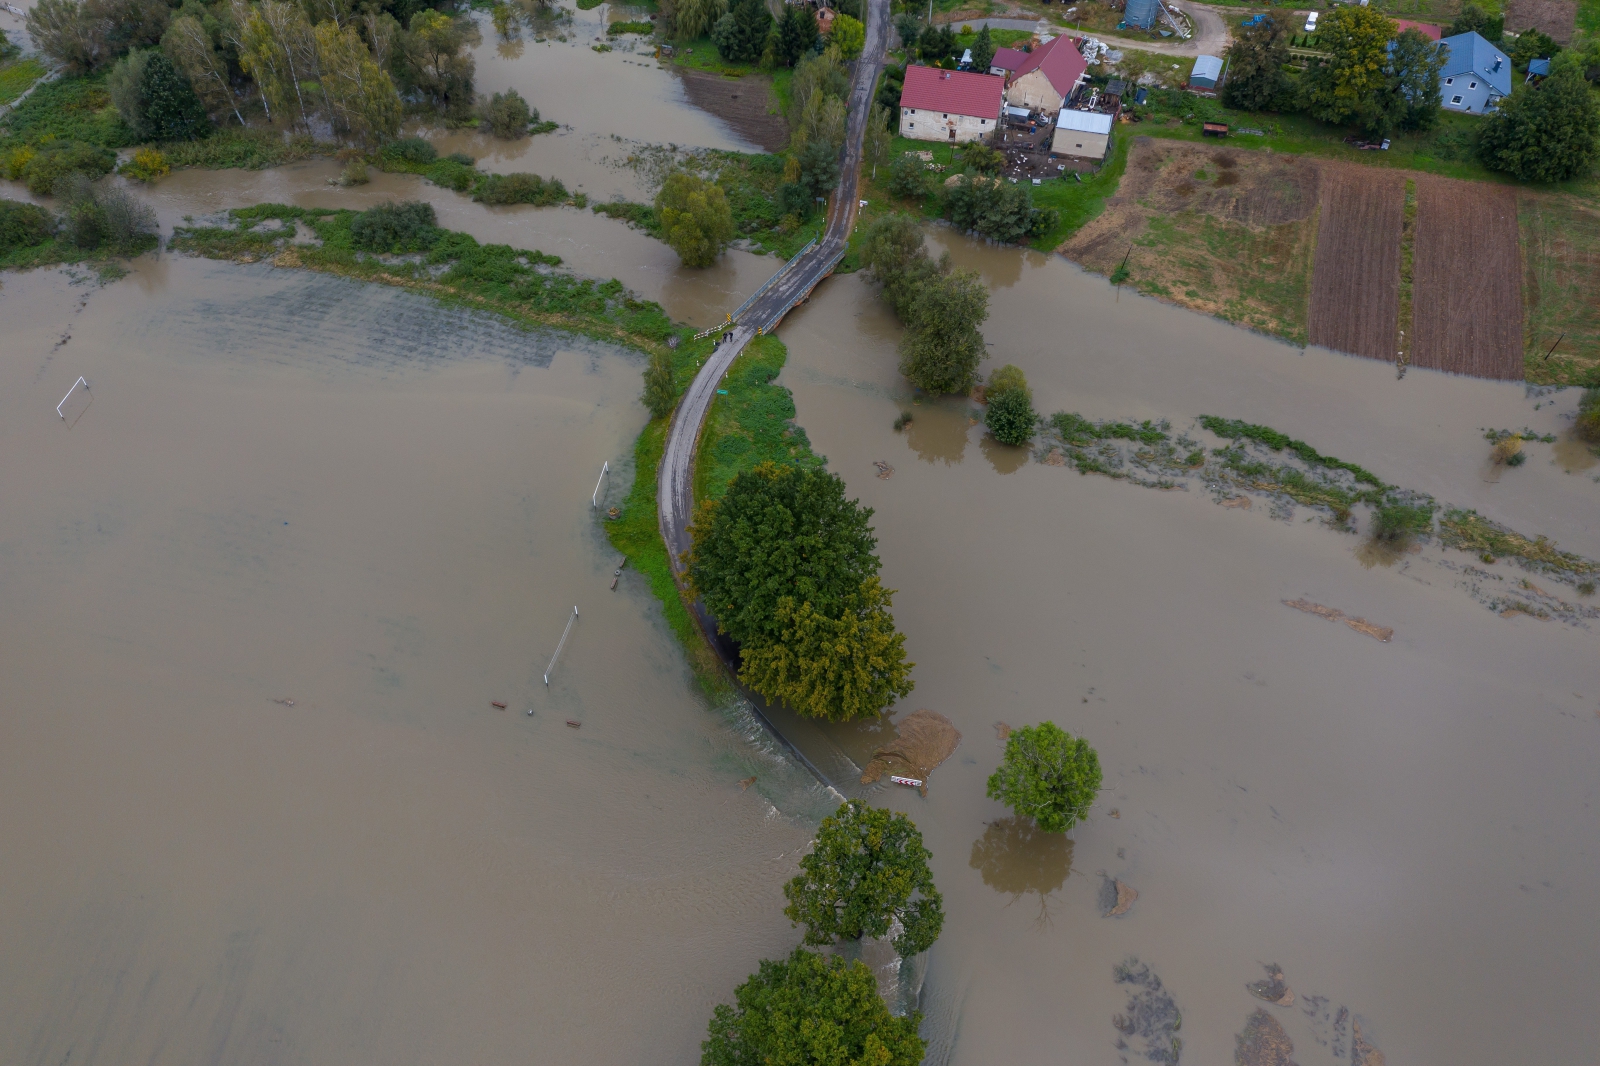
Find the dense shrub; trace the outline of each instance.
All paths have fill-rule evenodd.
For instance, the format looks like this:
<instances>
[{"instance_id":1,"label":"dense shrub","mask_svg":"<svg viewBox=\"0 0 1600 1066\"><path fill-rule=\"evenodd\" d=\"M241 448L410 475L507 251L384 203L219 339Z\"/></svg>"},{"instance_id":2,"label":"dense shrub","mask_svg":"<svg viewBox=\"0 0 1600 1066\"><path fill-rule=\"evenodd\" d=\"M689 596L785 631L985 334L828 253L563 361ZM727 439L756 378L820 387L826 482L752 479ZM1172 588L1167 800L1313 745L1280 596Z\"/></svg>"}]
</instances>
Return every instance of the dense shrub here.
<instances>
[{"instance_id":1,"label":"dense shrub","mask_svg":"<svg viewBox=\"0 0 1600 1066\"><path fill-rule=\"evenodd\" d=\"M150 183L155 181L169 173L171 168L166 156L158 149L147 147L137 150L131 160L119 167L121 173L130 178Z\"/></svg>"},{"instance_id":2,"label":"dense shrub","mask_svg":"<svg viewBox=\"0 0 1600 1066\"><path fill-rule=\"evenodd\" d=\"M103 249L120 252L140 251L151 242L157 231L157 220L154 210L122 187L96 187L87 174L73 173L64 177L58 189L64 202L63 235L78 248L88 250Z\"/></svg>"},{"instance_id":3,"label":"dense shrub","mask_svg":"<svg viewBox=\"0 0 1600 1066\"><path fill-rule=\"evenodd\" d=\"M409 137L398 139L387 144L380 150L380 158L384 164L389 166L420 165L431 163L439 157L437 151L431 143L421 137Z\"/></svg>"},{"instance_id":4,"label":"dense shrub","mask_svg":"<svg viewBox=\"0 0 1600 1066\"><path fill-rule=\"evenodd\" d=\"M101 177L111 172L116 164L115 152L80 142L57 142L41 146L29 157L16 176L27 184L30 191L36 195L50 195L55 193L59 184L70 175L82 174L92 179Z\"/></svg>"},{"instance_id":5,"label":"dense shrub","mask_svg":"<svg viewBox=\"0 0 1600 1066\"><path fill-rule=\"evenodd\" d=\"M1417 535L1426 535L1431 532L1433 521L1433 508L1425 504L1412 504L1397 502L1389 502L1379 507L1374 514L1373 533L1375 539L1391 543L1403 543Z\"/></svg>"},{"instance_id":6,"label":"dense shrub","mask_svg":"<svg viewBox=\"0 0 1600 1066\"><path fill-rule=\"evenodd\" d=\"M515 139L526 135L529 125L539 121L539 116L513 88L505 93L497 93L480 103L480 121L494 136L504 139Z\"/></svg>"},{"instance_id":7,"label":"dense shrub","mask_svg":"<svg viewBox=\"0 0 1600 1066\"><path fill-rule=\"evenodd\" d=\"M402 252L426 250L434 245L439 236L433 206L422 202L405 202L380 204L357 215L350 223L351 242L356 248L384 252Z\"/></svg>"},{"instance_id":8,"label":"dense shrub","mask_svg":"<svg viewBox=\"0 0 1600 1066\"><path fill-rule=\"evenodd\" d=\"M458 158L447 157L438 160L427 167L423 174L433 184L459 192L464 192L472 188L481 175L470 162L464 163Z\"/></svg>"},{"instance_id":9,"label":"dense shrub","mask_svg":"<svg viewBox=\"0 0 1600 1066\"><path fill-rule=\"evenodd\" d=\"M7 199L0 199L0 255L18 248L32 247L48 239L55 232L55 221L49 212L38 206Z\"/></svg>"},{"instance_id":10,"label":"dense shrub","mask_svg":"<svg viewBox=\"0 0 1600 1066\"><path fill-rule=\"evenodd\" d=\"M473 200L488 204L529 204L545 206L564 202L568 197L568 192L559 180L552 178L547 180L536 174L522 173L488 175L477 184L472 193Z\"/></svg>"}]
</instances>

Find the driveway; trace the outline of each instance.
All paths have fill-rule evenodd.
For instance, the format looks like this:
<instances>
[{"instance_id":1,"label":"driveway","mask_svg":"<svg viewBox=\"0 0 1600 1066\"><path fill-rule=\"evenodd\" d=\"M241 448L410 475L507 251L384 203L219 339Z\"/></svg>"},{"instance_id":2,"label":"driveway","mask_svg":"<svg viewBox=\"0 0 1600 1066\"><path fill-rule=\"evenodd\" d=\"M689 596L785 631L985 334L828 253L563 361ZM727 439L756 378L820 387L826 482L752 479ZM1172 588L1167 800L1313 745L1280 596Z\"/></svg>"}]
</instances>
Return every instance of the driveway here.
<instances>
[{"instance_id":1,"label":"driveway","mask_svg":"<svg viewBox=\"0 0 1600 1066\"><path fill-rule=\"evenodd\" d=\"M1150 52L1179 56L1212 55L1222 57L1230 41L1228 27L1222 15L1210 6L1186 0L1167 0L1168 5L1186 13L1195 27L1195 34L1189 41L1170 40L1151 41L1131 39L1089 31L1090 35L1114 48L1132 48ZM959 19L959 24L977 28L986 24L993 29L1031 30L1041 34L1058 34L1070 31L1047 21L1011 18Z\"/></svg>"}]
</instances>

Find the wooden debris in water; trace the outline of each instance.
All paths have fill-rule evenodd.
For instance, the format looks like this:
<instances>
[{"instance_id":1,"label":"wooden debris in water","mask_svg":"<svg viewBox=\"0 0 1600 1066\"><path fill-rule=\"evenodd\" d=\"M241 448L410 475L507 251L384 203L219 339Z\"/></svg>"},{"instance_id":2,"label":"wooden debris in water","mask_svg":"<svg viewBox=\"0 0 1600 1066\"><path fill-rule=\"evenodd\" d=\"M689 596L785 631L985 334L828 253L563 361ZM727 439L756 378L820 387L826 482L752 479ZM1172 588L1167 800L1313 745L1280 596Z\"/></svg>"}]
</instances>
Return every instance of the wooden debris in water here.
<instances>
[{"instance_id":1,"label":"wooden debris in water","mask_svg":"<svg viewBox=\"0 0 1600 1066\"><path fill-rule=\"evenodd\" d=\"M1045 465L1058 466L1065 466L1067 461L1064 453L1058 448L1052 447L1045 456L1042 461Z\"/></svg>"},{"instance_id":2,"label":"wooden debris in water","mask_svg":"<svg viewBox=\"0 0 1600 1066\"><path fill-rule=\"evenodd\" d=\"M1390 642L1394 632L1391 627L1381 626L1359 617L1345 615L1342 611L1302 599L1280 601L1286 605L1301 611L1319 616L1329 620L1339 621L1351 628L1383 642Z\"/></svg>"},{"instance_id":3,"label":"wooden debris in water","mask_svg":"<svg viewBox=\"0 0 1600 1066\"><path fill-rule=\"evenodd\" d=\"M920 791L926 795L926 782L932 770L951 756L959 744L961 736L947 717L926 709L920 709L907 716L895 725L895 739L889 744L875 751L872 759L864 769L860 780L862 784L872 784L891 771L908 771L899 774L921 781Z\"/></svg>"},{"instance_id":4,"label":"wooden debris in water","mask_svg":"<svg viewBox=\"0 0 1600 1066\"><path fill-rule=\"evenodd\" d=\"M1008 724L1002 721L996 721L994 725L996 732L997 739L1002 740L1006 740L1013 730Z\"/></svg>"},{"instance_id":5,"label":"wooden debris in water","mask_svg":"<svg viewBox=\"0 0 1600 1066\"><path fill-rule=\"evenodd\" d=\"M1292 1059L1293 1045L1285 1029L1277 1019L1263 1009L1257 1009L1248 1018L1243 1032L1236 1037L1235 1062L1240 1066L1295 1066Z\"/></svg>"},{"instance_id":6,"label":"wooden debris in water","mask_svg":"<svg viewBox=\"0 0 1600 1066\"><path fill-rule=\"evenodd\" d=\"M505 702L495 701L491 701L491 706L497 709L504 710L508 707Z\"/></svg>"},{"instance_id":7,"label":"wooden debris in water","mask_svg":"<svg viewBox=\"0 0 1600 1066\"><path fill-rule=\"evenodd\" d=\"M1258 998L1282 1006L1291 1006L1295 998L1294 994L1286 983L1284 972L1277 964L1262 964L1268 975L1266 979L1247 983L1246 988L1250 993Z\"/></svg>"},{"instance_id":8,"label":"wooden debris in water","mask_svg":"<svg viewBox=\"0 0 1600 1066\"><path fill-rule=\"evenodd\" d=\"M1108 812L1110 818L1120 819L1120 809L1114 808Z\"/></svg>"},{"instance_id":9,"label":"wooden debris in water","mask_svg":"<svg viewBox=\"0 0 1600 1066\"><path fill-rule=\"evenodd\" d=\"M1251 509L1252 504L1250 497L1241 495L1236 496L1220 501L1220 505L1227 508Z\"/></svg>"},{"instance_id":10,"label":"wooden debris in water","mask_svg":"<svg viewBox=\"0 0 1600 1066\"><path fill-rule=\"evenodd\" d=\"M296 702L293 698L279 698L273 700L274 703L288 707L294 707Z\"/></svg>"},{"instance_id":11,"label":"wooden debris in water","mask_svg":"<svg viewBox=\"0 0 1600 1066\"><path fill-rule=\"evenodd\" d=\"M570 719L566 719L565 724L569 727L576 729L581 727L581 722Z\"/></svg>"},{"instance_id":12,"label":"wooden debris in water","mask_svg":"<svg viewBox=\"0 0 1600 1066\"><path fill-rule=\"evenodd\" d=\"M880 460L873 463L878 472L877 475L880 479L888 479L894 474L894 468L888 462Z\"/></svg>"},{"instance_id":13,"label":"wooden debris in water","mask_svg":"<svg viewBox=\"0 0 1600 1066\"><path fill-rule=\"evenodd\" d=\"M757 775L752 775L739 781L738 783L741 790L747 790L757 779Z\"/></svg>"}]
</instances>

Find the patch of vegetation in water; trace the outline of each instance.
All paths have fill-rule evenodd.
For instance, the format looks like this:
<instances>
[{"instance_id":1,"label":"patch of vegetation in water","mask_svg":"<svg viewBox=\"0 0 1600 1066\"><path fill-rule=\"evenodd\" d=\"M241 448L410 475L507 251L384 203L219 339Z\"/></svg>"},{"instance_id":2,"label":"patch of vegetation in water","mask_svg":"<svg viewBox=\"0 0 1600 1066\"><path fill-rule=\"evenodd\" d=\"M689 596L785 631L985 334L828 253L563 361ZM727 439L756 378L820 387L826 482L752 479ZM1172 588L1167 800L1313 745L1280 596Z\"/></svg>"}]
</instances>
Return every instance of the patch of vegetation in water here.
<instances>
[{"instance_id":1,"label":"patch of vegetation in water","mask_svg":"<svg viewBox=\"0 0 1600 1066\"><path fill-rule=\"evenodd\" d=\"M1204 428L1225 439L1248 439L1265 445L1274 451L1288 450L1309 465L1344 470L1351 473L1357 481L1381 490L1388 488L1381 480L1358 465L1321 454L1304 442L1265 426L1203 414L1198 421Z\"/></svg>"},{"instance_id":2,"label":"patch of vegetation in water","mask_svg":"<svg viewBox=\"0 0 1600 1066\"><path fill-rule=\"evenodd\" d=\"M1444 544L1478 555L1485 555L1495 558L1516 558L1527 568L1572 580L1600 573L1600 563L1569 552L1560 551L1554 543L1541 536L1531 539L1479 515L1476 511L1452 508L1444 511L1439 522L1440 539Z\"/></svg>"},{"instance_id":3,"label":"patch of vegetation in water","mask_svg":"<svg viewBox=\"0 0 1600 1066\"><path fill-rule=\"evenodd\" d=\"M1182 1024L1181 1012L1159 977L1145 964L1131 956L1113 969L1116 984L1129 986L1129 996L1124 1013L1117 1014L1112 1022L1122 1035L1116 1042L1117 1049L1141 1055L1149 1061L1167 1066L1179 1066L1183 1042L1178 1034Z\"/></svg>"},{"instance_id":4,"label":"patch of vegetation in water","mask_svg":"<svg viewBox=\"0 0 1600 1066\"><path fill-rule=\"evenodd\" d=\"M786 361L787 349L776 336L756 337L735 360L724 377L701 433L695 470L694 498L698 501L721 498L736 475L769 460L812 468L825 465L825 459L814 454L804 429L793 422L796 411L791 391L774 383Z\"/></svg>"}]
</instances>

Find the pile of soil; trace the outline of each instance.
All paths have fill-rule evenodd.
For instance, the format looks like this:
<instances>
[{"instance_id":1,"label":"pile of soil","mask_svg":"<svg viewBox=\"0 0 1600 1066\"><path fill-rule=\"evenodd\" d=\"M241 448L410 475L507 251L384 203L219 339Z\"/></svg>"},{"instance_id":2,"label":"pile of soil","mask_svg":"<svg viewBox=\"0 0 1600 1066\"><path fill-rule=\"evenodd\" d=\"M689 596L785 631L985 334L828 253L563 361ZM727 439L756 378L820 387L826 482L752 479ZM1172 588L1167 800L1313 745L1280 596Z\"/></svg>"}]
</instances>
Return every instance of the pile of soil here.
<instances>
[{"instance_id":1,"label":"pile of soil","mask_svg":"<svg viewBox=\"0 0 1600 1066\"><path fill-rule=\"evenodd\" d=\"M781 152L788 142L789 127L770 91L769 83L763 76L734 79L703 71L679 68L679 73L689 100L693 105L725 121L741 136L771 153Z\"/></svg>"},{"instance_id":2,"label":"pile of soil","mask_svg":"<svg viewBox=\"0 0 1600 1066\"><path fill-rule=\"evenodd\" d=\"M932 770L950 757L960 743L961 736L949 719L931 710L919 708L894 726L895 739L874 752L874 756L864 769L860 780L862 784L872 784L886 774L918 778L924 782L922 792L926 793L926 782Z\"/></svg>"}]
</instances>

